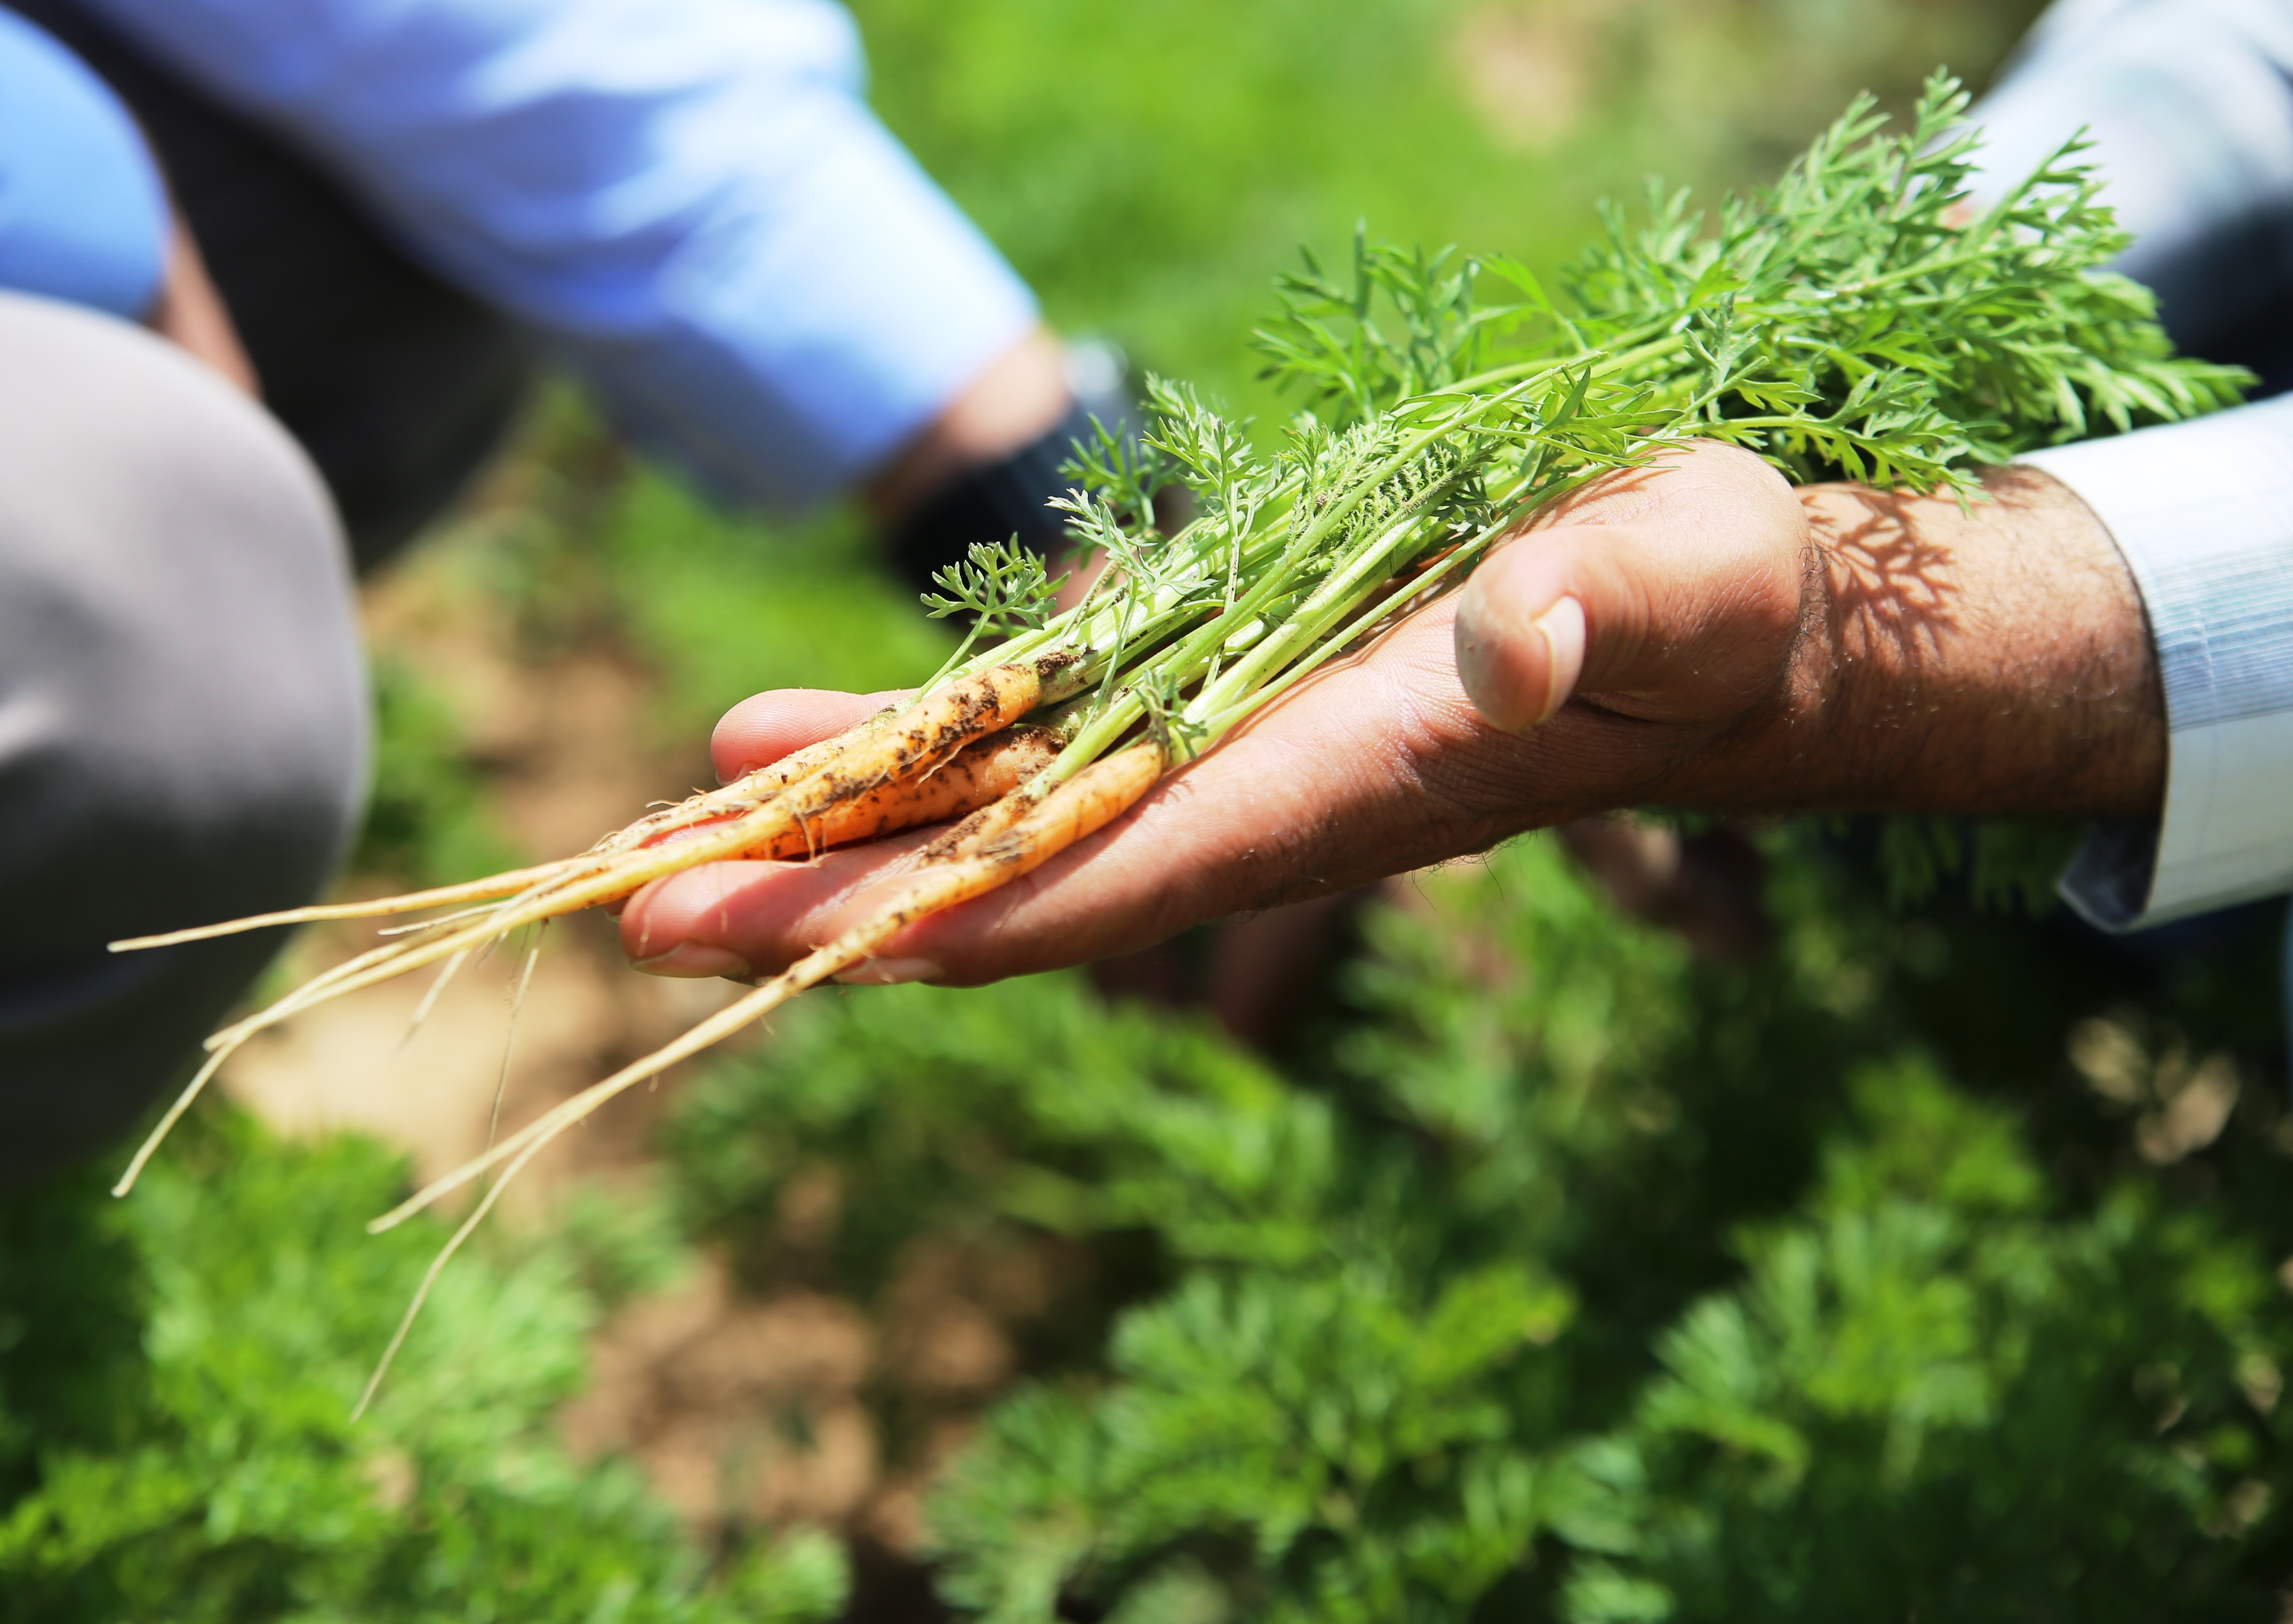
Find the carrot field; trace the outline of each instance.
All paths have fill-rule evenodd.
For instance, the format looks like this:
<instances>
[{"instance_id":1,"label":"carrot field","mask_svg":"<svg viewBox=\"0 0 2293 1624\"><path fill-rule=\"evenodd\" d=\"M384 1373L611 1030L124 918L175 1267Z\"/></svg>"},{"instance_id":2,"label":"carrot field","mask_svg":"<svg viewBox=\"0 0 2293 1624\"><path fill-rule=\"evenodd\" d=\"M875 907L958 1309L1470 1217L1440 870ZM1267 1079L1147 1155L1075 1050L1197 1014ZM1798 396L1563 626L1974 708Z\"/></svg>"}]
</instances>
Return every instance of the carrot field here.
<instances>
[{"instance_id":1,"label":"carrot field","mask_svg":"<svg viewBox=\"0 0 2293 1624\"><path fill-rule=\"evenodd\" d=\"M2293 1561L2293 1410L2278 1404L2293 1345L2293 1151L2270 915L2127 956L1949 878L1919 901L1892 894L1876 831L1846 826L1665 831L1725 856L1761 908L1754 949L1700 953L1680 933L1632 919L1545 836L1300 921L1324 950L1269 1019L1237 1020L1215 997L1233 944L1206 932L1130 963L975 990L828 989L553 1144L442 1283L366 1418L349 1411L445 1229L430 1218L371 1239L364 1223L490 1141L540 1113L731 1002L742 988L628 975L607 921L560 923L511 1022L522 952L467 972L401 1047L421 987L386 986L255 1038L126 1202L105 1197L118 1155L0 1208L0 1616L34 1620L1325 1620L2277 1618ZM1300 246L1339 254L1365 218L1381 238L1503 252L1548 271L1651 171L1707 188L1766 180L1861 87L1900 111L1939 61L1981 82L2038 7L1919 0L859 0L880 110L1034 282L1054 322L1267 424L1288 412L1243 343ZM482 485L365 596L381 723L375 806L342 894L366 897L559 855L708 780L707 729L728 704L771 685L871 689L920 681L955 644L879 563L856 515L725 515L615 441L571 381L556 381ZM258 995L340 962L372 938L338 924L299 935Z\"/></svg>"}]
</instances>

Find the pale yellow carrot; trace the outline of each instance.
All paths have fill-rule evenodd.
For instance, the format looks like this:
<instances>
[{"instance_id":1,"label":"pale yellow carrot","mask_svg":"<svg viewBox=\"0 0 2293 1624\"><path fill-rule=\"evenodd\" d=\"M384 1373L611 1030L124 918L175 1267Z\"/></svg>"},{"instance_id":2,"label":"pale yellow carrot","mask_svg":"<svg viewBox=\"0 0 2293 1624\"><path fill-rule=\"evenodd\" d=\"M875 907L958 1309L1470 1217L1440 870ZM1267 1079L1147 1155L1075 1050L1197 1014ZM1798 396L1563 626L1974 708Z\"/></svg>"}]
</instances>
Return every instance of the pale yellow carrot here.
<instances>
[{"instance_id":1,"label":"pale yellow carrot","mask_svg":"<svg viewBox=\"0 0 2293 1624\"><path fill-rule=\"evenodd\" d=\"M489 1151L429 1185L369 1226L377 1232L393 1226L494 1167L519 1157L586 1118L609 1100L751 1023L810 987L866 961L911 925L1020 877L1121 816L1158 780L1166 762L1160 747L1143 740L1081 771L1067 782L1036 796L1025 786L1006 799L1022 805L1017 817L994 818L998 804L919 855L918 866L885 882L865 920L672 1042L557 1106Z\"/></svg>"},{"instance_id":2,"label":"pale yellow carrot","mask_svg":"<svg viewBox=\"0 0 2293 1624\"><path fill-rule=\"evenodd\" d=\"M655 878L714 860L775 849L775 842L813 843L831 815L925 773L935 777L968 746L1010 725L1035 707L1042 694L1042 675L1036 667L1007 665L950 683L889 716L849 731L839 749L808 751L813 763L768 800L667 844L638 844L584 859L590 869L529 887L467 925L443 921L433 930L369 950L208 1038L209 1057L133 1158L114 1193L126 1194L166 1136L228 1056L251 1037L315 1006L476 948L523 925L627 897ZM1041 740L1022 740L1008 761L996 752L992 758L1010 772L1041 754ZM945 816L957 811L968 772L955 780ZM662 826L657 820L648 832L657 841Z\"/></svg>"},{"instance_id":3,"label":"pale yellow carrot","mask_svg":"<svg viewBox=\"0 0 2293 1624\"><path fill-rule=\"evenodd\" d=\"M1057 735L1047 729L1017 726L973 742L929 775L895 780L833 806L816 820L737 853L741 858L776 860L806 856L906 829L959 819L999 801L1055 760L1060 747ZM675 844L741 814L726 812L711 820L693 822L649 837L643 844L649 849Z\"/></svg>"}]
</instances>

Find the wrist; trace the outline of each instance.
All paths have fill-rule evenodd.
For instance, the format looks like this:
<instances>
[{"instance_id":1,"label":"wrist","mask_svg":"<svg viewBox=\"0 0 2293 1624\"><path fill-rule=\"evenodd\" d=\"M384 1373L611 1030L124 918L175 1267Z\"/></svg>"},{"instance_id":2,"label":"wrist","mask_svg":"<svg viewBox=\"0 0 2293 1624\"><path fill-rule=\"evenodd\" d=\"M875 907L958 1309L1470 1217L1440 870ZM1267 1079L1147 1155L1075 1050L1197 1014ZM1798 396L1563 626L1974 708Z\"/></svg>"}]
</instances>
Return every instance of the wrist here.
<instances>
[{"instance_id":1,"label":"wrist","mask_svg":"<svg viewBox=\"0 0 2293 1624\"><path fill-rule=\"evenodd\" d=\"M1963 510L1954 499L1908 497L1838 483L1801 491L1809 534L1801 626L1779 689L1714 748L1685 794L1685 804L1763 810L1916 811L1946 813L2086 817L2155 816L2163 798L2167 738L2156 663L2138 594L2105 529L2073 494L2043 473L2015 466L1989 476L1985 498Z\"/></svg>"},{"instance_id":2,"label":"wrist","mask_svg":"<svg viewBox=\"0 0 2293 1624\"><path fill-rule=\"evenodd\" d=\"M1047 330L1038 328L989 366L908 443L863 489L863 501L878 523L895 526L967 470L1006 457L1056 429L1073 402L1059 343Z\"/></svg>"}]
</instances>

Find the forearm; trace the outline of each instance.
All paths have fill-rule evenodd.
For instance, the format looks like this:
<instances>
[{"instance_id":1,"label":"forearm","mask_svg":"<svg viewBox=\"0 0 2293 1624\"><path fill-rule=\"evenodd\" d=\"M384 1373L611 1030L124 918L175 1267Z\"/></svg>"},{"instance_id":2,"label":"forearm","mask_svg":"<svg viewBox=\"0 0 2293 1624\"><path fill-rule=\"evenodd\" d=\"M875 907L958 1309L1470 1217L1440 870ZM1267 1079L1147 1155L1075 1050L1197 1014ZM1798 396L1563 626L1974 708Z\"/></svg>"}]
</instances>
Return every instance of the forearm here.
<instances>
[{"instance_id":1,"label":"forearm","mask_svg":"<svg viewBox=\"0 0 2293 1624\"><path fill-rule=\"evenodd\" d=\"M162 336L201 360L243 392L260 398L263 388L227 309L208 272L195 239L179 216L172 219L165 281L149 319L149 326Z\"/></svg>"},{"instance_id":2,"label":"forearm","mask_svg":"<svg viewBox=\"0 0 2293 1624\"><path fill-rule=\"evenodd\" d=\"M2163 801L2167 737L2156 663L2137 589L2107 531L2073 493L2035 469L2012 468L1991 478L1989 500L1962 510L1957 503L1827 484L1801 492L1811 532L1801 626L1787 681L1774 699L1685 765L1665 797L1686 805L1754 810L1900 811L2088 817L2154 817Z\"/></svg>"},{"instance_id":3,"label":"forearm","mask_svg":"<svg viewBox=\"0 0 2293 1624\"><path fill-rule=\"evenodd\" d=\"M866 105L859 38L849 15L826 0L594 0L481 5L434 0L100 0L102 15L171 72L279 133L352 192L427 263L530 325L600 390L619 426L725 496L798 505L879 474L1039 324L1032 295L991 246L901 149Z\"/></svg>"}]
</instances>

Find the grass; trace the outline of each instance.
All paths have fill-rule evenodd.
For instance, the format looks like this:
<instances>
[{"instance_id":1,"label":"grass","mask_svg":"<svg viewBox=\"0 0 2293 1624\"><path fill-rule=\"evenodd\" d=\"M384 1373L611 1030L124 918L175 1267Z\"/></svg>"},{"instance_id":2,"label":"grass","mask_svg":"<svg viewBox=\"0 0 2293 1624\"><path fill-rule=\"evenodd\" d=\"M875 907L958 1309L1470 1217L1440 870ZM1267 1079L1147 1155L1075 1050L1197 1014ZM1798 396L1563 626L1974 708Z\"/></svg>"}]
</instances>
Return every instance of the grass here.
<instances>
[{"instance_id":1,"label":"grass","mask_svg":"<svg viewBox=\"0 0 2293 1624\"><path fill-rule=\"evenodd\" d=\"M1505 251L1543 267L1574 252L1601 195L1635 191L1649 171L1698 185L1762 179L1861 86L1904 102L1925 70L1944 59L1979 83L2037 6L1909 5L1878 0L1733 0L1692 7L1637 0L1549 0L1491 5L1459 0L1168 0L1148 8L1095 0L997 0L992 4L859 0L884 116L1029 277L1057 324L1115 338L1144 366L1190 379L1245 411L1281 409L1254 381L1240 340L1264 308L1266 282L1302 245L1335 251L1364 216L1381 238Z\"/></svg>"}]
</instances>

